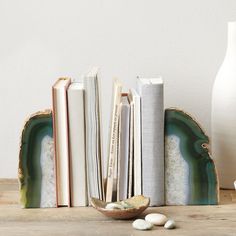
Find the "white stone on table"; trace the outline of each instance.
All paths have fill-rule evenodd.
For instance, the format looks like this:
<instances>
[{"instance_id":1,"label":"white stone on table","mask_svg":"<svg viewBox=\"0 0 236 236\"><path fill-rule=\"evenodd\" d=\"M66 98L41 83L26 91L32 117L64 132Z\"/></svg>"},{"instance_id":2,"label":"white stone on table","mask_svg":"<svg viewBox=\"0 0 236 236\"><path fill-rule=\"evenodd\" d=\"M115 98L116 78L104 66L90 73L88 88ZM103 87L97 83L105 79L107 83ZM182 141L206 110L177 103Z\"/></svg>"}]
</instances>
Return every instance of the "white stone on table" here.
<instances>
[{"instance_id":1,"label":"white stone on table","mask_svg":"<svg viewBox=\"0 0 236 236\"><path fill-rule=\"evenodd\" d=\"M153 224L149 222L142 219L139 219L135 220L132 224L133 228L139 230L150 230L153 226Z\"/></svg>"},{"instance_id":2,"label":"white stone on table","mask_svg":"<svg viewBox=\"0 0 236 236\"><path fill-rule=\"evenodd\" d=\"M170 219L165 223L164 228L169 229L174 229L176 226L176 224L174 220Z\"/></svg>"},{"instance_id":3,"label":"white stone on table","mask_svg":"<svg viewBox=\"0 0 236 236\"><path fill-rule=\"evenodd\" d=\"M155 225L162 226L166 223L168 219L165 215L157 213L152 213L147 215L146 214L145 220Z\"/></svg>"},{"instance_id":4,"label":"white stone on table","mask_svg":"<svg viewBox=\"0 0 236 236\"><path fill-rule=\"evenodd\" d=\"M106 209L112 210L117 209L125 209L125 207L119 204L115 203L108 203L105 208Z\"/></svg>"}]
</instances>

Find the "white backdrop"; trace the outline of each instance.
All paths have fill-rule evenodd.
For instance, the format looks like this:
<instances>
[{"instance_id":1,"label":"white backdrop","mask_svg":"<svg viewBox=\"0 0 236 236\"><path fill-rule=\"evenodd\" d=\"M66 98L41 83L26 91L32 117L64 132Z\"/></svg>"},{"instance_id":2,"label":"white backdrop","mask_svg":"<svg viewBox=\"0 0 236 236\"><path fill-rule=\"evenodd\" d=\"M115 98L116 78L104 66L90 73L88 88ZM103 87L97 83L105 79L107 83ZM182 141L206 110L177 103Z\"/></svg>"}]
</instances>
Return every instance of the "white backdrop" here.
<instances>
[{"instance_id":1,"label":"white backdrop","mask_svg":"<svg viewBox=\"0 0 236 236\"><path fill-rule=\"evenodd\" d=\"M135 76L153 76L162 75L165 82L165 107L177 106L191 113L199 120L206 131L210 134L210 120L211 92L214 78L224 56L226 45L226 39L227 21L236 20L236 0L121 0L117 1L111 0L63 0L33 0L0 0L0 105L1 109L0 128L0 178L9 178L17 176L18 155L20 133L26 116L36 111L51 107L51 85L60 76L69 76L76 79L95 65L100 66L102 74L102 84L104 144L105 154L107 150L106 145L110 115L111 81L114 76L120 78L126 88L135 87Z\"/></svg>"}]
</instances>

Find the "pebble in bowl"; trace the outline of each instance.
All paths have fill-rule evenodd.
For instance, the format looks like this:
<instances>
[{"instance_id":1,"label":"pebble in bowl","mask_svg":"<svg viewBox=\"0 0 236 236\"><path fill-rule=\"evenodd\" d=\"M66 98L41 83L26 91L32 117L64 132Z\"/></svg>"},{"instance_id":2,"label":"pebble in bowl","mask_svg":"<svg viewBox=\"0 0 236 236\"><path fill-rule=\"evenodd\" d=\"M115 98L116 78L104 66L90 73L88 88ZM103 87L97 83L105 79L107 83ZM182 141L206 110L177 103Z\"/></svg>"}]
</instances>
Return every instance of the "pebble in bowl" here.
<instances>
[{"instance_id":1,"label":"pebble in bowl","mask_svg":"<svg viewBox=\"0 0 236 236\"><path fill-rule=\"evenodd\" d=\"M125 200L116 202L108 203L103 201L96 198L91 198L91 205L97 210L106 216L115 219L130 219L135 217L139 215L149 206L150 202L150 198L140 195L138 195Z\"/></svg>"}]
</instances>

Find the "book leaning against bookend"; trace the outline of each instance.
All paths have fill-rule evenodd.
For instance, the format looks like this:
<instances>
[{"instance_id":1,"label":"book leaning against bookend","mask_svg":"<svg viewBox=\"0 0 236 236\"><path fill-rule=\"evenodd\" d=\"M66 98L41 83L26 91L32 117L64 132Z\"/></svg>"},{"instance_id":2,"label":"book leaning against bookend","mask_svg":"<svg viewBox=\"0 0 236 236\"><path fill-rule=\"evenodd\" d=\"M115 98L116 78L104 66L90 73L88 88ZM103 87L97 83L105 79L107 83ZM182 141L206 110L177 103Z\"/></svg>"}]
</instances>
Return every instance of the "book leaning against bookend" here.
<instances>
[{"instance_id":1,"label":"book leaning against bookend","mask_svg":"<svg viewBox=\"0 0 236 236\"><path fill-rule=\"evenodd\" d=\"M117 185L117 201L123 200L127 199L128 195L128 184L129 168L128 170L129 164L129 147L130 121L130 105L127 96L127 94L122 94L121 102L120 107L119 131L118 146L118 155L117 153L118 161L117 159L118 164Z\"/></svg>"},{"instance_id":2,"label":"book leaning against bookend","mask_svg":"<svg viewBox=\"0 0 236 236\"><path fill-rule=\"evenodd\" d=\"M84 110L84 90L82 82L74 82L70 84L70 85L67 91L68 99L68 108L69 130L69 136L70 158L70 180L71 206L87 206L87 193L86 170L85 147L85 122L84 115L85 117Z\"/></svg>"},{"instance_id":3,"label":"book leaning against bookend","mask_svg":"<svg viewBox=\"0 0 236 236\"><path fill-rule=\"evenodd\" d=\"M53 112L53 132L55 149L56 179L57 201L57 206L70 206L70 192L69 169L69 147L68 118L67 95L67 89L71 82L70 78L59 78L52 88Z\"/></svg>"},{"instance_id":4,"label":"book leaning against bookend","mask_svg":"<svg viewBox=\"0 0 236 236\"><path fill-rule=\"evenodd\" d=\"M101 108L100 83L98 73L98 68L94 68L84 77L85 99L85 108L86 138L86 150L87 182L88 196L97 198L103 200L104 198L104 191L102 173L102 131Z\"/></svg>"},{"instance_id":5,"label":"book leaning against bookend","mask_svg":"<svg viewBox=\"0 0 236 236\"><path fill-rule=\"evenodd\" d=\"M142 157L142 179L143 195L149 197L150 197L150 205L155 206L164 205L164 118L163 95L163 82L161 78L148 78L146 79L142 78L138 78L137 82L138 87L138 91L140 95L141 99L141 123Z\"/></svg>"},{"instance_id":6,"label":"book leaning against bookend","mask_svg":"<svg viewBox=\"0 0 236 236\"><path fill-rule=\"evenodd\" d=\"M112 199L113 187L114 176L115 166L117 154L117 147L118 141L117 143L118 135L118 124L120 113L120 109L121 97L122 87L121 83L117 80L115 79L113 83L113 93L112 110L111 117L109 142L108 159L107 177L106 196L106 201L111 203Z\"/></svg>"}]
</instances>

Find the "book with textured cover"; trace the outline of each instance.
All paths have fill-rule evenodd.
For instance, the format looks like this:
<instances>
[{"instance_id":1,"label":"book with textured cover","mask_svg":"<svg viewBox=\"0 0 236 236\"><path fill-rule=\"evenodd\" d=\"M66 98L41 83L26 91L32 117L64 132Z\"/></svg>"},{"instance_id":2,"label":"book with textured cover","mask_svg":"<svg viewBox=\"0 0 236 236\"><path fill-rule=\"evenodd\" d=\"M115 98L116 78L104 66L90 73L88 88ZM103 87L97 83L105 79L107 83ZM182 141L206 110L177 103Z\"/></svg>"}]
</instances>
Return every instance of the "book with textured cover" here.
<instances>
[{"instance_id":1,"label":"book with textured cover","mask_svg":"<svg viewBox=\"0 0 236 236\"><path fill-rule=\"evenodd\" d=\"M138 91L140 95L141 99L141 127L142 152L142 171L143 195L151 198L150 205L155 206L164 205L164 117L163 94L163 82L161 78L149 78L151 79L138 78Z\"/></svg>"}]
</instances>

